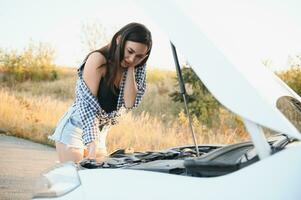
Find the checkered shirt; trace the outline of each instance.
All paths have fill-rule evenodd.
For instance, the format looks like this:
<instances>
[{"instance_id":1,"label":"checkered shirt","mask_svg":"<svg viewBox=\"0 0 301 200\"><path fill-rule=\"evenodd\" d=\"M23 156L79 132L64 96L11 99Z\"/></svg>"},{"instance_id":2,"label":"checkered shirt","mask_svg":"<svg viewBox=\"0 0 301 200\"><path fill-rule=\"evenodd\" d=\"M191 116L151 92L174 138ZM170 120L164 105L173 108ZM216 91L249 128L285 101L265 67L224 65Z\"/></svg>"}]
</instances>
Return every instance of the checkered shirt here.
<instances>
[{"instance_id":1,"label":"checkered shirt","mask_svg":"<svg viewBox=\"0 0 301 200\"><path fill-rule=\"evenodd\" d=\"M76 95L75 104L79 112L82 123L82 127L83 131L82 138L85 145L97 139L98 139L101 130L104 125L113 125L117 123L118 118L125 112L134 108L138 106L141 101L145 91L146 87L146 66L135 68L135 78L137 85L138 92L137 93L134 105L132 108L126 108L124 100L124 90L125 82L127 75L127 70L123 72L122 79L120 83L120 91L117 104L117 109L109 113L102 109L98 101L98 98L93 95L89 89L84 81L83 76L83 67L85 63L84 62L78 70L78 79L76 85Z\"/></svg>"}]
</instances>

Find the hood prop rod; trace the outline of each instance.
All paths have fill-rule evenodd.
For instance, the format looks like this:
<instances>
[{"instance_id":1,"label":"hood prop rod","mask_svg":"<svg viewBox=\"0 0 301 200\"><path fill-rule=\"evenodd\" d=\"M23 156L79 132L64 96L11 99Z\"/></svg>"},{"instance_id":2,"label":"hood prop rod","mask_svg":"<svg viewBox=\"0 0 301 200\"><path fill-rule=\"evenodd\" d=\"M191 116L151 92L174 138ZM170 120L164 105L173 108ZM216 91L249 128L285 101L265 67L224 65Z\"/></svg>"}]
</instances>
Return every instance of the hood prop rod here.
<instances>
[{"instance_id":1,"label":"hood prop rod","mask_svg":"<svg viewBox=\"0 0 301 200\"><path fill-rule=\"evenodd\" d=\"M194 131L192 124L192 122L188 107L187 102L186 95L187 97L187 95L182 74L179 63L177 54L176 49L172 42L170 42L172 50L174 60L176 68L178 79L179 81L180 93L183 97L184 102L185 106L186 113L188 117L190 129L191 131L194 143L197 155L198 158L200 156L198 147Z\"/></svg>"}]
</instances>

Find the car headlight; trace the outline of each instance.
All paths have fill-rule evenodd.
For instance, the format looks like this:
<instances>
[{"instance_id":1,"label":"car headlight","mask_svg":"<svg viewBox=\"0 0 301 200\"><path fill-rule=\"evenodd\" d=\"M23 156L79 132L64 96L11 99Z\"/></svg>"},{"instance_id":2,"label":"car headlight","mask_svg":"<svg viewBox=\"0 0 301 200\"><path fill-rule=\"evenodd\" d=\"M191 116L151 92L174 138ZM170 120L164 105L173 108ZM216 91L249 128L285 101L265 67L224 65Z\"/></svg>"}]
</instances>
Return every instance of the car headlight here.
<instances>
[{"instance_id":1,"label":"car headlight","mask_svg":"<svg viewBox=\"0 0 301 200\"><path fill-rule=\"evenodd\" d=\"M63 164L59 165L45 173L41 176L36 185L36 188L33 195L33 198L58 197L64 195L78 187L81 184L76 165L73 163L65 163L67 164Z\"/></svg>"}]
</instances>

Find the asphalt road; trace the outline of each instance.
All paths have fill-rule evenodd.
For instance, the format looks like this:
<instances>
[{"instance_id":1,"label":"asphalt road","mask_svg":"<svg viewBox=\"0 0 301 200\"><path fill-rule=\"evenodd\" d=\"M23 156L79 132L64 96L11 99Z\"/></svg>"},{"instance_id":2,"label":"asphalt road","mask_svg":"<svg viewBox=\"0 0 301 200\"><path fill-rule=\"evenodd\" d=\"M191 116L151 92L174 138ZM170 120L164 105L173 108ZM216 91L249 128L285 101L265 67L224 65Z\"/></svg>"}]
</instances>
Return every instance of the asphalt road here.
<instances>
[{"instance_id":1,"label":"asphalt road","mask_svg":"<svg viewBox=\"0 0 301 200\"><path fill-rule=\"evenodd\" d=\"M54 148L36 143L26 140L1 134L0 135L0 200L18 200L31 199L36 180L37 180L42 172L55 165L57 160L57 156Z\"/></svg>"}]
</instances>

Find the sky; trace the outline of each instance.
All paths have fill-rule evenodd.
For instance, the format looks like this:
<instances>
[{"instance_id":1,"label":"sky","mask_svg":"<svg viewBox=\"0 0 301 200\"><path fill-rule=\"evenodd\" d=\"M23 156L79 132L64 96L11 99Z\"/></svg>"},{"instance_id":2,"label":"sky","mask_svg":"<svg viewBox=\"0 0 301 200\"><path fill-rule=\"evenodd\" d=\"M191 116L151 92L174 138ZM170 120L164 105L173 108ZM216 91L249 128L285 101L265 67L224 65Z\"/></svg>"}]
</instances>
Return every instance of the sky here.
<instances>
[{"instance_id":1,"label":"sky","mask_svg":"<svg viewBox=\"0 0 301 200\"><path fill-rule=\"evenodd\" d=\"M56 50L56 64L75 67L81 62L87 53L83 49L81 39L83 35L82 30L83 24L96 22L104 26L107 30L109 36L124 25L132 21L143 23L151 30L154 42L152 53L148 62L149 66L167 69L173 69L174 64L167 35L157 27L155 23L131 0L33 0L0 0L0 22L1 26L0 37L0 48L22 49L28 45L30 41L48 43ZM275 69L286 67L288 63L288 56L301 55L301 2L297 0L254 0L250 1L238 0L213 1L174 0L178 5L203 29L205 33L223 48L227 49L237 56L241 56L241 52L251 55L253 59L268 60ZM161 1L153 1L158 4Z\"/></svg>"},{"instance_id":2,"label":"sky","mask_svg":"<svg viewBox=\"0 0 301 200\"><path fill-rule=\"evenodd\" d=\"M216 0L206 1L200 1L199 6L194 6L194 1L191 0L183 1L178 0L178 5L193 21L213 42L217 46L224 52L229 59L240 61L239 63L244 63L250 60L254 60L267 61L271 68L278 69L285 68L289 63L288 57L296 58L295 54L301 56L301 1L295 0L254 0L250 1L240 0L232 0L220 1Z\"/></svg>"},{"instance_id":3,"label":"sky","mask_svg":"<svg viewBox=\"0 0 301 200\"><path fill-rule=\"evenodd\" d=\"M142 14L136 6L130 1L114 1L80 0L76 1L72 0L4 0L0 0L0 16L1 30L6 30L0 32L0 48L7 48L22 49L29 44L30 41L48 43L56 50L56 64L76 67L84 58L88 52L84 50L82 43L82 28L83 24L98 23L106 28L108 36L111 37L113 33L126 24L132 22L139 22L144 24L152 31L153 39L153 50L150 58L148 64L155 67L170 68L173 64L172 56L169 50L170 48L167 36L162 32L158 31L155 24ZM169 56L169 59L162 57L162 46L164 50L164 56Z\"/></svg>"}]
</instances>

